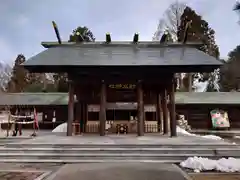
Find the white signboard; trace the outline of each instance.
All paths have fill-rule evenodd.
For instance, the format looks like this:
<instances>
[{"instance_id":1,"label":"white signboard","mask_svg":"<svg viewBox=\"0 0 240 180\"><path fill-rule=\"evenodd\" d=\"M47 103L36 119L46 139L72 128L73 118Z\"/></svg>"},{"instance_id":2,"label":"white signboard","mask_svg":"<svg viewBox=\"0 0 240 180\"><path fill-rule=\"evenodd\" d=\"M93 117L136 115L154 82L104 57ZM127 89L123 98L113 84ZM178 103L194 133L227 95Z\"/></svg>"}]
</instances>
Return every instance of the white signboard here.
<instances>
[{"instance_id":1,"label":"white signboard","mask_svg":"<svg viewBox=\"0 0 240 180\"><path fill-rule=\"evenodd\" d=\"M43 114L44 113L41 112L37 113L37 118L38 122L42 122L43 120Z\"/></svg>"}]
</instances>

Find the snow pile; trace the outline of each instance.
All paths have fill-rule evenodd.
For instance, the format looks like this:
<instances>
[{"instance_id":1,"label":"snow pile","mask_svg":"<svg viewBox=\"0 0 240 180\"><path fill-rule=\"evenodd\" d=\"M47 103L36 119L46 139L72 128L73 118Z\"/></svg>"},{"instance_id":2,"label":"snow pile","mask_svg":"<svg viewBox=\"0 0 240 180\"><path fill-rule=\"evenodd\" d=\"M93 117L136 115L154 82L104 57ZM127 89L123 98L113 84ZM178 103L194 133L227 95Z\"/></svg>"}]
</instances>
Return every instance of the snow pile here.
<instances>
[{"instance_id":1,"label":"snow pile","mask_svg":"<svg viewBox=\"0 0 240 180\"><path fill-rule=\"evenodd\" d=\"M196 134L192 134L183 129L178 126L177 125L177 129L176 130L178 135L182 135L191 136L198 136Z\"/></svg>"},{"instance_id":2,"label":"snow pile","mask_svg":"<svg viewBox=\"0 0 240 180\"><path fill-rule=\"evenodd\" d=\"M208 135L202 136L190 133L183 129L178 126L177 127L177 131L178 135L192 136L206 138L206 139L217 140L222 140L222 138L218 136L212 135Z\"/></svg>"},{"instance_id":3,"label":"snow pile","mask_svg":"<svg viewBox=\"0 0 240 180\"><path fill-rule=\"evenodd\" d=\"M180 163L180 166L186 168L192 169L195 171L193 172L207 171L211 171L228 172L240 172L240 159L231 158L225 159L227 158L222 158L218 160L212 160L207 158L197 157L189 157L188 159Z\"/></svg>"},{"instance_id":4,"label":"snow pile","mask_svg":"<svg viewBox=\"0 0 240 180\"><path fill-rule=\"evenodd\" d=\"M224 140L220 137L215 135L204 135L206 136L201 136L201 137L214 140Z\"/></svg>"},{"instance_id":5,"label":"snow pile","mask_svg":"<svg viewBox=\"0 0 240 180\"><path fill-rule=\"evenodd\" d=\"M55 133L58 132L67 132L67 123L63 123L59 125L54 129L51 131Z\"/></svg>"}]
</instances>

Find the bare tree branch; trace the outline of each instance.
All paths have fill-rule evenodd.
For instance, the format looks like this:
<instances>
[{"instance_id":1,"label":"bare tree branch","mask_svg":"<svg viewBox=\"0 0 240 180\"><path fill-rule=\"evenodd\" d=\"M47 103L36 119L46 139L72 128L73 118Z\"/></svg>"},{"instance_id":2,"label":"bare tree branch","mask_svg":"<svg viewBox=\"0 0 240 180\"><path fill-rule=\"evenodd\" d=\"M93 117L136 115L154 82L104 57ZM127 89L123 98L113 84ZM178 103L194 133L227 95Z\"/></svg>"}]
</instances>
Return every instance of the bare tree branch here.
<instances>
[{"instance_id":1,"label":"bare tree branch","mask_svg":"<svg viewBox=\"0 0 240 180\"><path fill-rule=\"evenodd\" d=\"M184 10L186 8L186 4L185 3L176 1L177 2L175 2L169 6L169 8L164 12L163 16L159 21L157 29L153 37L153 40L159 40L161 36L164 32L166 29L169 32L174 40L177 41L177 33L178 27L180 24L181 20L180 20Z\"/></svg>"}]
</instances>

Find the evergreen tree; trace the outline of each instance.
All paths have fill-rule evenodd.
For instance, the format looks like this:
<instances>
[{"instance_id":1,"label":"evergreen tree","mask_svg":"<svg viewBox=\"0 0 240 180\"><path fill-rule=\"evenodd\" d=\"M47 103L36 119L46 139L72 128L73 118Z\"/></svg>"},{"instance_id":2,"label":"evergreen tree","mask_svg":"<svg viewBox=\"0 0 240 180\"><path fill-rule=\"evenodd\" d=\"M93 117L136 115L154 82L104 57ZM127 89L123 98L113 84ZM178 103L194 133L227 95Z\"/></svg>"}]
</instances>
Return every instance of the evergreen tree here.
<instances>
[{"instance_id":1,"label":"evergreen tree","mask_svg":"<svg viewBox=\"0 0 240 180\"><path fill-rule=\"evenodd\" d=\"M234 11L236 11L239 15L240 17L240 2L236 2L235 6L234 7Z\"/></svg>"},{"instance_id":2,"label":"evergreen tree","mask_svg":"<svg viewBox=\"0 0 240 180\"><path fill-rule=\"evenodd\" d=\"M215 31L211 28L209 26L208 22L202 19L203 18L194 11L194 10L189 7L186 7L181 17L181 22L179 27L178 28L178 32L177 37L178 35L178 41L181 42L183 41L186 24L187 22L192 21L191 26L188 31L187 38L188 36L187 41L192 42L200 42L204 44L198 49L208 54L217 58L219 58L219 49L215 41ZM215 81L215 79L211 73L206 73L202 74L198 73L190 73L186 75L184 80L183 81L185 87L189 87L187 88L190 92L192 90L192 86L194 79L194 78L198 78L201 82L206 80L211 81ZM213 82L208 83L213 85Z\"/></svg>"},{"instance_id":3,"label":"evergreen tree","mask_svg":"<svg viewBox=\"0 0 240 180\"><path fill-rule=\"evenodd\" d=\"M21 66L19 65L22 64L26 60L23 54L19 54L16 59L15 62L12 73L12 76L9 82L8 81L7 91L10 92L23 92L25 87L27 86L28 82L28 74L27 70L26 70Z\"/></svg>"},{"instance_id":4,"label":"evergreen tree","mask_svg":"<svg viewBox=\"0 0 240 180\"><path fill-rule=\"evenodd\" d=\"M75 29L73 31L69 38L69 42L91 42L95 41L95 38L92 32L85 26L83 27L80 26ZM78 37L80 36L81 38Z\"/></svg>"},{"instance_id":5,"label":"evergreen tree","mask_svg":"<svg viewBox=\"0 0 240 180\"><path fill-rule=\"evenodd\" d=\"M26 60L25 56L23 54L19 54L16 59L15 62L14 66L12 70L12 75L9 82L8 81L7 90L9 92L42 92L44 88L44 85L42 81L44 75L46 74L30 73L20 65L26 61Z\"/></svg>"},{"instance_id":6,"label":"evergreen tree","mask_svg":"<svg viewBox=\"0 0 240 180\"><path fill-rule=\"evenodd\" d=\"M240 65L240 45L238 46L228 54L228 59L225 64L224 64L220 70L220 83L221 91L239 91L240 89L240 73L239 69Z\"/></svg>"}]
</instances>

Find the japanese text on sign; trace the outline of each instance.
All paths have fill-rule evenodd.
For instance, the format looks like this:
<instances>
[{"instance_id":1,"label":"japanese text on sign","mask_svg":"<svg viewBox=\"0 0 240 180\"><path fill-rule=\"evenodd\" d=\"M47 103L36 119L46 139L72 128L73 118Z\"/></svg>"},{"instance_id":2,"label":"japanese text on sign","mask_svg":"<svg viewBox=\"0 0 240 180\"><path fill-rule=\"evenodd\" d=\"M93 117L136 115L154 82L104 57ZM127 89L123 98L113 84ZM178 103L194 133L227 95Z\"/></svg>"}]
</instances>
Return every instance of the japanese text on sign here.
<instances>
[{"instance_id":1,"label":"japanese text on sign","mask_svg":"<svg viewBox=\"0 0 240 180\"><path fill-rule=\"evenodd\" d=\"M116 89L135 89L136 87L136 85L134 84L111 84L110 83L109 88Z\"/></svg>"}]
</instances>

